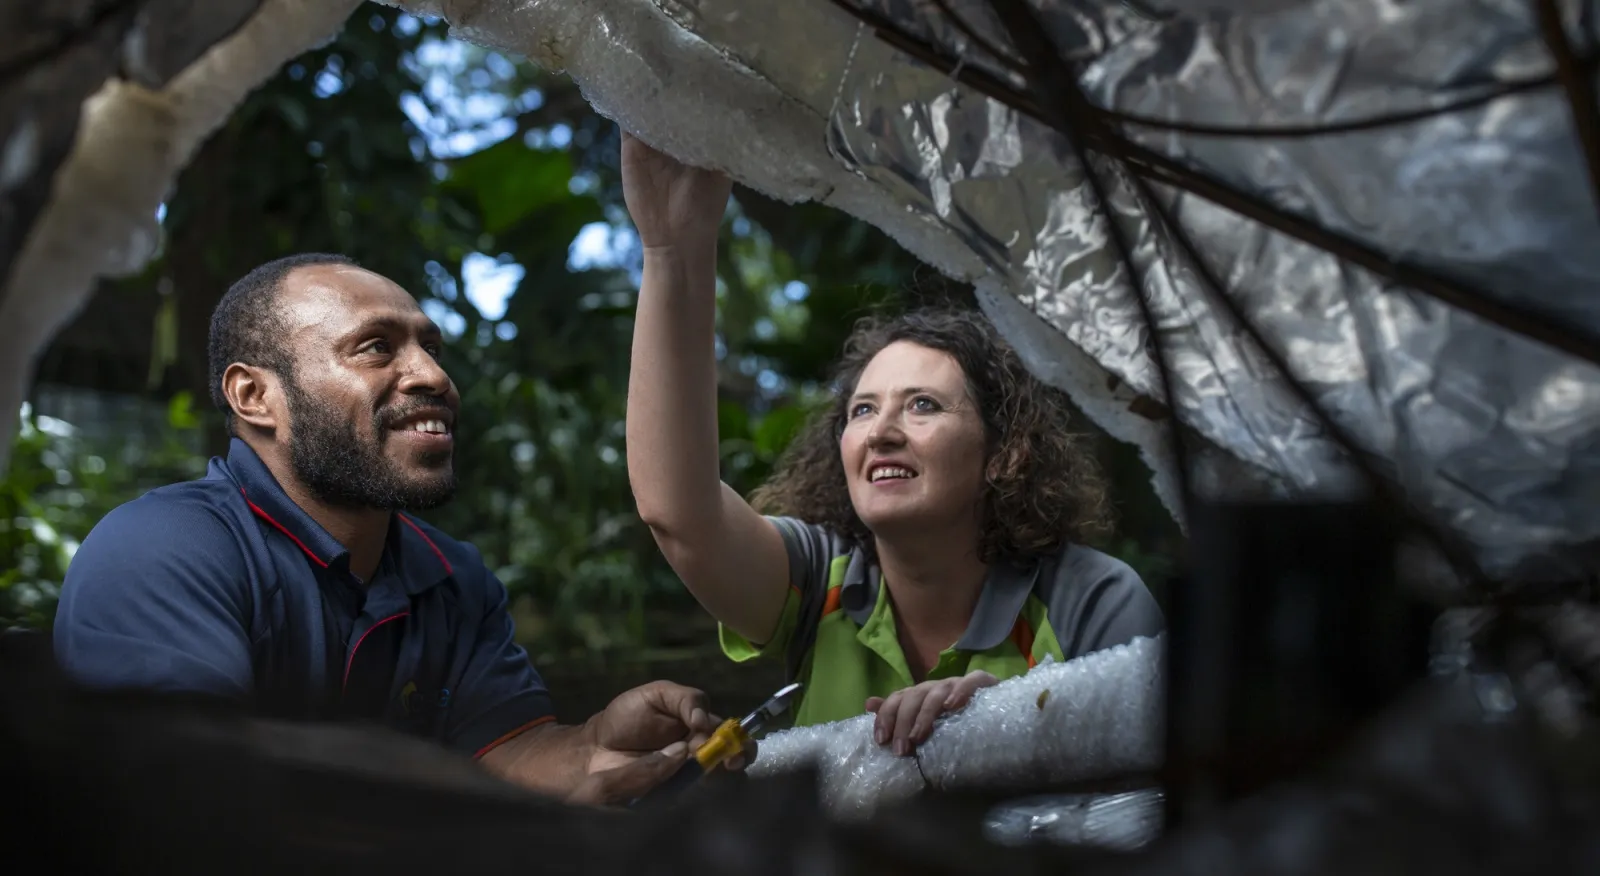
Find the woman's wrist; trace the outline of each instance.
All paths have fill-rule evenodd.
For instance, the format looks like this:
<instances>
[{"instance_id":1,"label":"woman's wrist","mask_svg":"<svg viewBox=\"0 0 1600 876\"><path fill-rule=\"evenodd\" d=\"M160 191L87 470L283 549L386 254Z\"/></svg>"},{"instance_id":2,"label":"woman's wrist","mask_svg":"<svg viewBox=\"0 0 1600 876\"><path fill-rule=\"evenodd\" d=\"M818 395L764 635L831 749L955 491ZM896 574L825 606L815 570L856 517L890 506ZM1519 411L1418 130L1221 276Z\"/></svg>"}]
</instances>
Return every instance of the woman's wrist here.
<instances>
[{"instance_id":1,"label":"woman's wrist","mask_svg":"<svg viewBox=\"0 0 1600 876\"><path fill-rule=\"evenodd\" d=\"M715 236L699 237L685 235L666 243L643 245L643 254L646 265L653 264L670 267L714 266L717 255L717 240Z\"/></svg>"}]
</instances>

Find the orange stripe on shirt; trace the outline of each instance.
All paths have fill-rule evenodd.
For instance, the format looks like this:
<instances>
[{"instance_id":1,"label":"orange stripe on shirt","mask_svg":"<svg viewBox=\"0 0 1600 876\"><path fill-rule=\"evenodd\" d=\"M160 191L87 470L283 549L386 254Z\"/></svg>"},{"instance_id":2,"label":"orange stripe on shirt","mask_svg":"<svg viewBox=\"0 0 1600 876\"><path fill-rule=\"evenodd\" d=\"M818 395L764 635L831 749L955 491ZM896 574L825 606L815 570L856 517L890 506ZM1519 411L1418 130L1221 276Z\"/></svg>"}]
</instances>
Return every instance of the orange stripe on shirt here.
<instances>
[{"instance_id":1,"label":"orange stripe on shirt","mask_svg":"<svg viewBox=\"0 0 1600 876\"><path fill-rule=\"evenodd\" d=\"M824 617L839 610L841 603L841 594L842 588L838 587L834 587L829 589L826 595L822 613Z\"/></svg>"},{"instance_id":2,"label":"orange stripe on shirt","mask_svg":"<svg viewBox=\"0 0 1600 876\"><path fill-rule=\"evenodd\" d=\"M1019 617L1015 623L1010 637L1022 655L1026 658L1029 669L1034 668L1037 662L1033 652L1035 636L1034 632L1025 619Z\"/></svg>"}]
</instances>

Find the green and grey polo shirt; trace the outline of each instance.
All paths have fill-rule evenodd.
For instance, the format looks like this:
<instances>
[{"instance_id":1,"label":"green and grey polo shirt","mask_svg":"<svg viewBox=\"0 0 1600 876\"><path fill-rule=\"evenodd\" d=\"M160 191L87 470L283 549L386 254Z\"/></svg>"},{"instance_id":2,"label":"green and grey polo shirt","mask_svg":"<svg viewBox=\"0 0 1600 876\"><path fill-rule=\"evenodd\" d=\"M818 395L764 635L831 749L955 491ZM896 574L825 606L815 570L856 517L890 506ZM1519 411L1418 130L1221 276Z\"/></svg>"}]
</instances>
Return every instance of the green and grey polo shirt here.
<instances>
[{"instance_id":1,"label":"green and grey polo shirt","mask_svg":"<svg viewBox=\"0 0 1600 876\"><path fill-rule=\"evenodd\" d=\"M914 684L896 632L892 606L879 570L860 546L821 527L789 518L774 518L789 556L791 589L772 640L758 647L726 627L719 628L722 648L731 659L741 662L758 657L784 659L791 677L807 685L794 719L797 726L825 723L861 715L867 698L886 695ZM1165 621L1155 600L1137 574L1124 562L1084 546L1068 545L1058 556L1030 565L993 565L966 631L954 645L942 652L926 678L939 680L982 669L1003 680L1023 674L1048 655L1062 661L1163 631Z\"/></svg>"},{"instance_id":2,"label":"green and grey polo shirt","mask_svg":"<svg viewBox=\"0 0 1600 876\"><path fill-rule=\"evenodd\" d=\"M789 594L772 640L758 647L727 628L720 628L723 652L738 662L763 657L785 660L791 678L805 683L805 696L794 716L797 727L855 717L866 710L867 697L884 697L914 684L894 626L894 611L881 573L861 546L818 526L789 518L767 518L777 524L789 554ZM1035 564L994 564L961 640L941 652L927 679L952 678L981 669L1000 679L1021 675L1048 656L1065 661L1143 636L1156 636L1165 626L1160 607L1129 564L1082 545L1067 545L1060 555Z\"/></svg>"}]
</instances>

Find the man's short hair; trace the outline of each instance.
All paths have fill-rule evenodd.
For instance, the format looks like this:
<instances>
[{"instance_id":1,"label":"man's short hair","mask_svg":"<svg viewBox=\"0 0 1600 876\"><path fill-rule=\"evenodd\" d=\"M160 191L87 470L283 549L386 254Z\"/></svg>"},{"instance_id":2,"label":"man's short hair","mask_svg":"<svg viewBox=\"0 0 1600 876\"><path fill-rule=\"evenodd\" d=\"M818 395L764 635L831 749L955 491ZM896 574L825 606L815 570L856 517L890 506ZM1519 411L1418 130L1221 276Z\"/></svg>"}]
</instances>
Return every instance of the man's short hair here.
<instances>
[{"instance_id":1,"label":"man's short hair","mask_svg":"<svg viewBox=\"0 0 1600 876\"><path fill-rule=\"evenodd\" d=\"M287 329L277 306L277 294L287 276L298 268L320 266L359 266L354 260L342 255L323 253L304 253L279 258L256 267L230 287L220 300L211 318L208 342L209 384L213 404L224 414L230 433L234 432L234 414L223 389L223 374L231 364L238 363L269 369L283 377L291 376L293 363L284 345Z\"/></svg>"}]
</instances>

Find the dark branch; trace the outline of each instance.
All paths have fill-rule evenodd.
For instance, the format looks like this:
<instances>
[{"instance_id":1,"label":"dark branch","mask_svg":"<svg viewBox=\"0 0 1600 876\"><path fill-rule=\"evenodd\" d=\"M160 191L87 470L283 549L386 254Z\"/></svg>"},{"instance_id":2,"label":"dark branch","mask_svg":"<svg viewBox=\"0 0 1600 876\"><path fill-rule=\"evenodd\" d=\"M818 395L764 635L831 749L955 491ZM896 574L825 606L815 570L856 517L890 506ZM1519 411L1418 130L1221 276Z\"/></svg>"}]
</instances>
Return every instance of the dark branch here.
<instances>
[{"instance_id":1,"label":"dark branch","mask_svg":"<svg viewBox=\"0 0 1600 876\"><path fill-rule=\"evenodd\" d=\"M1560 9L1554 0L1533 0L1540 27L1555 64L1556 74L1562 85L1572 111L1574 127L1585 157L1596 208L1600 210L1600 111L1591 73L1581 59L1577 57L1568 41Z\"/></svg>"}]
</instances>

